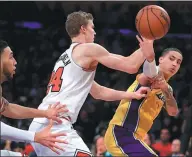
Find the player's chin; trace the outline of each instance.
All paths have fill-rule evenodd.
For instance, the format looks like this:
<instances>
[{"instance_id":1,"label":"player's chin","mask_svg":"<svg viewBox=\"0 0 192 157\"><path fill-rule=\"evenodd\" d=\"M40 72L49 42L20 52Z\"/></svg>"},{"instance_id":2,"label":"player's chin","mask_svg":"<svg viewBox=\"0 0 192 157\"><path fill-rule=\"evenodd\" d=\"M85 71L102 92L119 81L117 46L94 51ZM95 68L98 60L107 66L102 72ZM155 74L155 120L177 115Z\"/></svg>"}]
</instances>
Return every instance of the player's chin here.
<instances>
[{"instance_id":1,"label":"player's chin","mask_svg":"<svg viewBox=\"0 0 192 157\"><path fill-rule=\"evenodd\" d=\"M13 78L15 74L16 73L11 73L9 77L11 78L9 79L13 79Z\"/></svg>"},{"instance_id":2,"label":"player's chin","mask_svg":"<svg viewBox=\"0 0 192 157\"><path fill-rule=\"evenodd\" d=\"M7 81L11 81L13 79L13 75L11 74L6 76L7 80Z\"/></svg>"},{"instance_id":3,"label":"player's chin","mask_svg":"<svg viewBox=\"0 0 192 157\"><path fill-rule=\"evenodd\" d=\"M9 80L12 80L14 76L12 75L10 75Z\"/></svg>"},{"instance_id":4,"label":"player's chin","mask_svg":"<svg viewBox=\"0 0 192 157\"><path fill-rule=\"evenodd\" d=\"M175 75L175 72L170 72L166 73L168 77L171 77Z\"/></svg>"}]
</instances>

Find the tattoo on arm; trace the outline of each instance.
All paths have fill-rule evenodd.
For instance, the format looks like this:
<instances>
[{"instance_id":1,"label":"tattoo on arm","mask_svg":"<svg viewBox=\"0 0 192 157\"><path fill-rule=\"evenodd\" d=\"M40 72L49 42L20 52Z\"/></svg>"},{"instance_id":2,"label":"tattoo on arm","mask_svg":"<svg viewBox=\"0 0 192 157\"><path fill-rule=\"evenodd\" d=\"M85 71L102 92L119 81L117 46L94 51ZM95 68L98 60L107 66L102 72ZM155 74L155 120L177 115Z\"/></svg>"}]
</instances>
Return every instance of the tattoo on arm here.
<instances>
[{"instance_id":1,"label":"tattoo on arm","mask_svg":"<svg viewBox=\"0 0 192 157\"><path fill-rule=\"evenodd\" d=\"M171 87L169 85L168 89L163 91L165 98L165 108L167 109L169 107L178 108L177 105L177 103L173 95L173 91Z\"/></svg>"}]
</instances>

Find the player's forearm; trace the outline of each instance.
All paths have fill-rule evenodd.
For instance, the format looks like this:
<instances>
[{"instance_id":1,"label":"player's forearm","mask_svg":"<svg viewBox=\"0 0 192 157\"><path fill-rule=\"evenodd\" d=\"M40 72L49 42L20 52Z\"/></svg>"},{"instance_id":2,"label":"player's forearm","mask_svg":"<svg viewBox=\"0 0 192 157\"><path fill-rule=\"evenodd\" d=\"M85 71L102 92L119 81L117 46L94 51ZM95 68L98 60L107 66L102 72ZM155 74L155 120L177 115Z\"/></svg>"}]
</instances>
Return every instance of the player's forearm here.
<instances>
[{"instance_id":1,"label":"player's forearm","mask_svg":"<svg viewBox=\"0 0 192 157\"><path fill-rule=\"evenodd\" d=\"M17 119L22 119L31 118L40 117L38 118L42 117L46 117L46 112L45 110L41 110L25 107L19 105L13 104L9 104L5 110L2 114L7 117Z\"/></svg>"},{"instance_id":2,"label":"player's forearm","mask_svg":"<svg viewBox=\"0 0 192 157\"><path fill-rule=\"evenodd\" d=\"M0 135L1 133L1 138L5 140L10 140L18 142L32 142L34 141L35 133L33 132L23 130L15 128L5 124L6 123L1 122L1 130Z\"/></svg>"},{"instance_id":3,"label":"player's forearm","mask_svg":"<svg viewBox=\"0 0 192 157\"><path fill-rule=\"evenodd\" d=\"M165 107L167 111L170 116L176 116L178 114L178 110L177 103L175 99L169 86L167 88L163 90L163 91L165 98L166 102L166 106Z\"/></svg>"},{"instance_id":4,"label":"player's forearm","mask_svg":"<svg viewBox=\"0 0 192 157\"><path fill-rule=\"evenodd\" d=\"M156 67L156 62L154 58L153 60L149 62L148 60L145 60L143 67L143 71L144 75L150 78L153 78L158 75L159 70L157 66Z\"/></svg>"},{"instance_id":5,"label":"player's forearm","mask_svg":"<svg viewBox=\"0 0 192 157\"><path fill-rule=\"evenodd\" d=\"M18 152L15 152L7 150L0 150L1 157L6 157L10 156L14 157L12 156L22 157L23 156L22 153Z\"/></svg>"},{"instance_id":6,"label":"player's forearm","mask_svg":"<svg viewBox=\"0 0 192 157\"><path fill-rule=\"evenodd\" d=\"M139 49L137 50L129 56L127 57L126 58L126 65L128 66L132 66L135 70L137 72L143 63L145 59L145 57L142 52L141 49Z\"/></svg>"},{"instance_id":7,"label":"player's forearm","mask_svg":"<svg viewBox=\"0 0 192 157\"><path fill-rule=\"evenodd\" d=\"M132 94L134 93L130 92L120 91L109 88L102 86L100 86L100 88L99 92L97 92L93 95L92 96L96 99L107 101L115 101L125 99L132 99L133 95Z\"/></svg>"}]
</instances>

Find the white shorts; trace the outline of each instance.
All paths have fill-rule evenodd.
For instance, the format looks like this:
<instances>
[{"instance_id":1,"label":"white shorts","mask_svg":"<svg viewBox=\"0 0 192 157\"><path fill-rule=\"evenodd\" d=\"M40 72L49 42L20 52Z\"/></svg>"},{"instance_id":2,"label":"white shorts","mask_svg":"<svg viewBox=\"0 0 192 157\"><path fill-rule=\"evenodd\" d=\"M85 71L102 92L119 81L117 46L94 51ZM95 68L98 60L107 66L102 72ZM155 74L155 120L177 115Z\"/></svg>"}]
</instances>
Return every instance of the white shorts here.
<instances>
[{"instance_id":1,"label":"white shorts","mask_svg":"<svg viewBox=\"0 0 192 157\"><path fill-rule=\"evenodd\" d=\"M59 124L55 123L52 128L52 132L55 133L63 132L67 134L66 136L59 137L60 139L65 140L69 143L68 144L64 144L58 143L56 144L58 145L64 149L64 151L59 150L57 149L60 153L60 155L57 154L50 149L40 144L36 143L31 143L38 157L39 156L92 156L91 152L90 151L82 139L73 128L71 123L68 121L64 119L62 124ZM44 124L34 121L30 124L29 131L33 131L36 132L40 130L46 126L47 125L46 123Z\"/></svg>"}]
</instances>

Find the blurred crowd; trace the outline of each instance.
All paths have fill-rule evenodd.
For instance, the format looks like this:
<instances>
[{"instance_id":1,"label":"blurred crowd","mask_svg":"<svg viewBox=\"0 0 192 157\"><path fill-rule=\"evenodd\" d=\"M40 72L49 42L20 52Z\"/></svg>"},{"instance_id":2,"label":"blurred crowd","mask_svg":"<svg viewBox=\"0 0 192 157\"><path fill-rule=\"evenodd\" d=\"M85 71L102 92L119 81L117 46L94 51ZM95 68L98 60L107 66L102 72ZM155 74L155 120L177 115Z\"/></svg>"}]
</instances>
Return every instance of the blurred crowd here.
<instances>
[{"instance_id":1,"label":"blurred crowd","mask_svg":"<svg viewBox=\"0 0 192 157\"><path fill-rule=\"evenodd\" d=\"M136 14L140 8L147 4L129 4L128 2L124 5L119 2L118 4L99 2L95 8L91 3L86 7L79 3L73 5L69 3L70 7L66 8L67 2L62 2L63 4L51 2L6 2L1 2L3 6L8 9L1 10L0 18L3 15L7 15L7 19L5 19L6 16L0 19L7 21L8 27L1 23L0 35L2 39L7 41L12 48L17 62L17 73L12 82L3 84L3 94L5 98L11 102L17 103L21 105L30 107L37 108L45 95L47 85L56 60L70 45L70 41L65 31L64 23L68 12L83 9L94 14L95 19L96 33L97 33L95 42L103 46L112 53L128 56L139 47L138 43L134 35L124 34L118 29L123 28L128 28L135 32L134 19ZM184 132L185 120L189 116L188 111L192 103L192 83L191 79L192 73L192 55L190 55L192 49L191 38L176 36L172 38L165 37L155 42L154 46L157 59L164 48L175 47L179 49L183 52L184 59L178 74L171 79L170 83L173 88L180 112L177 117L171 117L163 110L154 122L153 126L148 135L146 135L145 142L149 145L161 156L177 156L181 153L181 139ZM80 112L78 120L74 125L75 128L94 154L98 156L110 156L105 147L103 140L106 128L120 101L112 102L107 102L95 100L89 95L83 107ZM190 19L192 3L180 6L178 4L174 6L162 2L158 4L165 8L169 8L169 12L172 24L170 30L171 33L183 33L192 34L191 24ZM126 90L134 80L136 75L131 75L109 69L99 64L97 71L95 80L100 84L108 87L120 90ZM0 149L6 149L20 152L24 151L28 154L34 151L30 144L17 143L1 140L1 145ZM13 23L18 20L40 21L44 27L36 30L14 27ZM12 126L27 130L31 120L15 120L2 117L2 121ZM189 147L186 151L189 155L192 151ZM184 22L177 22L178 19ZM25 10L27 14L24 14ZM109 16L114 18L108 18Z\"/></svg>"}]
</instances>

